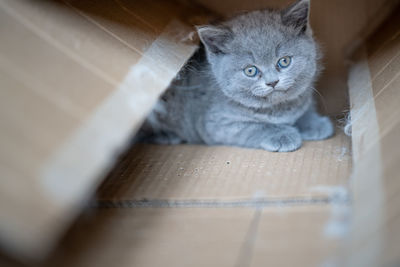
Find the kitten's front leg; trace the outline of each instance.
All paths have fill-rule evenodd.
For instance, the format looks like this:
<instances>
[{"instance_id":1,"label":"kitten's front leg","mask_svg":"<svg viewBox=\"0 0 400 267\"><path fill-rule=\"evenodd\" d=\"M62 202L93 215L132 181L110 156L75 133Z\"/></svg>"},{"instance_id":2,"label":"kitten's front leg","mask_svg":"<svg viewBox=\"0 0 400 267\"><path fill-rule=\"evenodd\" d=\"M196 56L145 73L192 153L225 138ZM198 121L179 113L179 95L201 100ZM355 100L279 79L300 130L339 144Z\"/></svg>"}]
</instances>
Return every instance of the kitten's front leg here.
<instances>
[{"instance_id":1,"label":"kitten's front leg","mask_svg":"<svg viewBox=\"0 0 400 267\"><path fill-rule=\"evenodd\" d=\"M259 148L274 152L288 152L296 150L300 148L302 144L302 139L298 130L294 126L284 125L265 124L250 122L232 122L228 123L225 119L224 122L216 123L209 123L207 129L207 138L205 138L206 143L211 144L217 144L232 145L253 148Z\"/></svg>"},{"instance_id":2,"label":"kitten's front leg","mask_svg":"<svg viewBox=\"0 0 400 267\"><path fill-rule=\"evenodd\" d=\"M294 127L287 125L268 125L263 131L265 135L261 143L261 148L274 152L289 152L294 151L300 148L302 144L302 139L300 134L298 130Z\"/></svg>"},{"instance_id":3,"label":"kitten's front leg","mask_svg":"<svg viewBox=\"0 0 400 267\"><path fill-rule=\"evenodd\" d=\"M296 123L295 126L300 130L301 136L303 140L321 140L326 139L334 135L334 128L333 124L330 119L326 116L322 116L316 112L315 108L311 107Z\"/></svg>"}]
</instances>

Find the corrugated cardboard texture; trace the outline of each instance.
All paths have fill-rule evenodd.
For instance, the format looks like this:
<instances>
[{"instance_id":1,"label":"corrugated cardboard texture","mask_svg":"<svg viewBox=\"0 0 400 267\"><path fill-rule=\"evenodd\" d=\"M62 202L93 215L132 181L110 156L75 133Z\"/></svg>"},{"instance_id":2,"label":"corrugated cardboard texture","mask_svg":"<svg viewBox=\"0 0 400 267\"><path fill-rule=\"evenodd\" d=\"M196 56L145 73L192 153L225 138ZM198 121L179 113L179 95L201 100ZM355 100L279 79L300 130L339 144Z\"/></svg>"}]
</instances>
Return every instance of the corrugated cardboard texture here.
<instances>
[{"instance_id":1,"label":"corrugated cardboard texture","mask_svg":"<svg viewBox=\"0 0 400 267\"><path fill-rule=\"evenodd\" d=\"M81 202L89 197L121 148L146 115L159 94L164 90L196 47L184 42L191 30L181 19L193 17L192 9L171 1L134 2L122 0L114 1L25 1L1 0L0 5L0 136L0 211L2 218L0 222L0 238L5 248L12 252L25 254L32 257L39 257L44 254L80 208Z\"/></svg>"},{"instance_id":2,"label":"corrugated cardboard texture","mask_svg":"<svg viewBox=\"0 0 400 267\"><path fill-rule=\"evenodd\" d=\"M317 87L323 96L327 108L326 113L338 115L348 110L347 66L347 59L352 49L364 41L365 37L373 31L387 16L399 2L398 0L355 0L315 1L311 0L311 24L314 31L315 35L320 42L325 55L323 61L326 68ZM248 1L236 0L195 0L220 13L230 15L241 11L245 11L262 8L281 8L295 2L295 0L252 0Z\"/></svg>"},{"instance_id":3,"label":"corrugated cardboard texture","mask_svg":"<svg viewBox=\"0 0 400 267\"><path fill-rule=\"evenodd\" d=\"M301 149L293 153L272 153L260 150L246 149L231 147L213 147L184 145L178 146L139 145L133 148L119 164L99 189L98 198L102 200L124 199L131 200L155 199L162 200L250 200L256 197L272 199L279 198L301 199L313 196L327 196L318 187L346 186L350 165L351 157L349 139L339 131L336 137L325 141L313 142L306 142Z\"/></svg>"},{"instance_id":4,"label":"corrugated cardboard texture","mask_svg":"<svg viewBox=\"0 0 400 267\"><path fill-rule=\"evenodd\" d=\"M213 147L184 145L174 146L139 145L132 148L118 163L98 191L97 198L71 230L50 258L42 266L182 266L323 266L337 263L335 253L348 229L349 202L348 181L351 164L351 158L349 138L339 131L333 139L317 142L306 142L301 150L290 153L279 153L230 147ZM5 266L19 266L3 261Z\"/></svg>"},{"instance_id":5,"label":"corrugated cardboard texture","mask_svg":"<svg viewBox=\"0 0 400 267\"><path fill-rule=\"evenodd\" d=\"M398 149L400 133L400 40L400 10L397 10L394 16L383 25L376 34L372 36L367 44L366 50L353 68L350 77L350 87L352 106L354 164L353 184L354 196L354 221L349 266L398 266L400 261L399 182L400 177L399 172L400 154Z\"/></svg>"}]
</instances>

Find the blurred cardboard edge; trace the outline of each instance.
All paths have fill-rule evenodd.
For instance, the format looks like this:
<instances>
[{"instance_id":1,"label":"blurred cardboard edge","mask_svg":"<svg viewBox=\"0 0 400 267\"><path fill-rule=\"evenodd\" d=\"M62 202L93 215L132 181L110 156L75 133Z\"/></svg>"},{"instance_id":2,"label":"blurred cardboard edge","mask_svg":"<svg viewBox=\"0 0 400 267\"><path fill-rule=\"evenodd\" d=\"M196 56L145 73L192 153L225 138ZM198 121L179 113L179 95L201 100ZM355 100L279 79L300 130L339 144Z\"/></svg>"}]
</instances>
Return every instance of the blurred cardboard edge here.
<instances>
[{"instance_id":1,"label":"blurred cardboard edge","mask_svg":"<svg viewBox=\"0 0 400 267\"><path fill-rule=\"evenodd\" d=\"M399 167L400 157L399 149L400 123L400 110L398 104L400 100L400 61L399 8L393 12L392 17L381 26L376 33L371 36L364 46L359 49L354 59L354 63L349 72L349 88L351 104L351 113L353 156L354 167L351 179L354 201L352 218L352 229L347 250L347 259L346 266L394 266L400 263L400 240L399 217L400 211L398 203L400 171Z\"/></svg>"},{"instance_id":2,"label":"blurred cardboard edge","mask_svg":"<svg viewBox=\"0 0 400 267\"><path fill-rule=\"evenodd\" d=\"M1 155L0 206L0 239L2 247L17 258L39 259L45 257L80 210L85 202L92 194L108 169L112 166L118 154L129 141L132 135L160 95L194 51L197 46L182 41L181 37L190 35L192 28L173 18L141 56L138 62L132 65L124 79L83 119L59 145L48 148L49 152L38 160L33 157L27 157L31 149L29 142L24 146L25 133L30 138L25 119L12 114L20 111L16 109L5 110L2 128L8 131L2 133L0 145L2 149ZM36 28L35 24L25 18L22 11L29 15L33 8L32 3L25 1L15 2L2 0L0 4L0 11L5 14L2 20L10 20L0 28L2 39L8 36L15 38L25 38L22 33ZM45 43L56 47L55 51L59 51L58 57L72 59L78 65L84 62L71 49L61 47L62 40L57 40L58 32L45 32L42 28L32 32L32 36L39 36L38 43L15 43L15 49L35 49ZM22 90L21 96L31 92L33 84L25 83L26 87L20 87L18 79L24 77L24 73L18 73L18 69L10 76L12 69L7 64L10 57L10 46L0 44L1 73L5 78L3 82L5 96L13 96L12 87ZM63 68L59 60L53 67L49 65L54 60L50 58L46 61L47 54L42 54L43 61L36 68ZM41 142L46 141L45 132L60 131L50 124L44 129L35 129ZM35 117L39 120L47 121L46 116L58 116L56 120L62 123L67 117L51 112ZM47 103L36 102L32 97L29 104L34 113ZM13 153L17 146L21 155L26 157L13 162L8 153ZM40 1L35 4L43 8L53 8L54 2ZM21 28L21 33L12 30L6 25L16 25ZM69 81L71 90L76 84L85 81ZM90 27L99 27L102 25L93 23ZM2 103L6 103L8 98L2 97ZM86 27L73 29L78 32ZM21 142L9 143L20 138ZM67 27L57 31L69 31ZM107 36L108 32L96 37ZM97 88L91 88L94 95ZM25 58L26 62L30 65L29 58ZM48 12L57 12L56 8ZM68 65L65 72L68 76ZM53 88L56 94L58 88ZM119 43L118 37L114 42ZM85 38L80 40L84 44Z\"/></svg>"}]
</instances>

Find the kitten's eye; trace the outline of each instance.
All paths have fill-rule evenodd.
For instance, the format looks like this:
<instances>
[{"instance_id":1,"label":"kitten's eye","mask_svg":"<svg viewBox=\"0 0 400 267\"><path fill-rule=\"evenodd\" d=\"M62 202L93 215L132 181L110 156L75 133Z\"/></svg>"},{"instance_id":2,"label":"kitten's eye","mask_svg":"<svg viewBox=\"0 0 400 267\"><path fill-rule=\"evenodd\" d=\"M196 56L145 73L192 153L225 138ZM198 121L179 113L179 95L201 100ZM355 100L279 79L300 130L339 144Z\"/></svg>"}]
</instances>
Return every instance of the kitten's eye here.
<instances>
[{"instance_id":1,"label":"kitten's eye","mask_svg":"<svg viewBox=\"0 0 400 267\"><path fill-rule=\"evenodd\" d=\"M249 77L254 77L258 74L259 70L258 71L257 67L253 66L249 66L247 67L243 70L245 75Z\"/></svg>"},{"instance_id":2,"label":"kitten's eye","mask_svg":"<svg viewBox=\"0 0 400 267\"><path fill-rule=\"evenodd\" d=\"M287 68L291 63L291 58L290 56L286 56L281 58L278 60L277 66L280 68Z\"/></svg>"}]
</instances>

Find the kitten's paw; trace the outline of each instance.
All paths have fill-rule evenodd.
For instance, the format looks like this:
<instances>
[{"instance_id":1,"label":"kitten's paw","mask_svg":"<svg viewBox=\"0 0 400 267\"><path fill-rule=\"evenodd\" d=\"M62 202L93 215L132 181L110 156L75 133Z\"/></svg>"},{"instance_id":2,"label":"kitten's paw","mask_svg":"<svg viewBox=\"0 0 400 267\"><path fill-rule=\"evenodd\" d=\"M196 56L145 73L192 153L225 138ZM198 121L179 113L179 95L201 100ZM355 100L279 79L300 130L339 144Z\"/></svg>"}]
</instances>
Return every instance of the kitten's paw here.
<instances>
[{"instance_id":1,"label":"kitten's paw","mask_svg":"<svg viewBox=\"0 0 400 267\"><path fill-rule=\"evenodd\" d=\"M296 128L287 126L277 129L268 135L266 139L261 143L261 147L269 151L276 152L289 152L294 151L300 148L302 144L302 139L300 134Z\"/></svg>"},{"instance_id":2,"label":"kitten's paw","mask_svg":"<svg viewBox=\"0 0 400 267\"><path fill-rule=\"evenodd\" d=\"M320 116L322 117L316 117L311 120L307 121L307 123L303 123L299 125L298 126L301 136L303 140L321 140L326 139L334 135L334 126L330 119L329 118L325 116Z\"/></svg>"}]
</instances>

